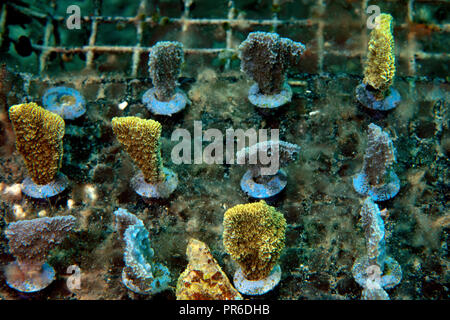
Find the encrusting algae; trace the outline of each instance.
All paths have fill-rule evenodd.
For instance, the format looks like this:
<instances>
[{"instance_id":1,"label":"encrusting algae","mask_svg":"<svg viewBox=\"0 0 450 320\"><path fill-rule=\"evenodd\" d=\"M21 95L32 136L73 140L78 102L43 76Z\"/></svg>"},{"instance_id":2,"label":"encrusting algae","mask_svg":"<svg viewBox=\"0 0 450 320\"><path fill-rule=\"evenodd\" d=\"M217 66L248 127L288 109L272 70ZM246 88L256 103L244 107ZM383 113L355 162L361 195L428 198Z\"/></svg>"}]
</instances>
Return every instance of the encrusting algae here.
<instances>
[{"instance_id":1,"label":"encrusting algae","mask_svg":"<svg viewBox=\"0 0 450 320\"><path fill-rule=\"evenodd\" d=\"M38 185L46 185L53 181L61 165L63 154L63 138L65 131L65 124L63 119L58 115L46 110L35 103L34 102L11 106L9 109L9 115L12 122L16 138L16 147L19 152L24 158L25 164L32 181Z\"/></svg>"},{"instance_id":2,"label":"encrusting algae","mask_svg":"<svg viewBox=\"0 0 450 320\"><path fill-rule=\"evenodd\" d=\"M364 83L369 85L376 90L374 94L378 101L384 98L386 90L391 86L395 73L395 59L394 38L392 32L393 17L389 14L381 14L377 19L377 27L371 31L370 36L366 66L364 70Z\"/></svg>"},{"instance_id":3,"label":"encrusting algae","mask_svg":"<svg viewBox=\"0 0 450 320\"><path fill-rule=\"evenodd\" d=\"M161 146L160 141L162 126L158 121L142 119L137 117L116 117L112 119L112 126L114 133L119 141L125 148L127 152L142 172L147 183L157 183L163 181L165 177L163 170L163 164L160 150Z\"/></svg>"}]
</instances>

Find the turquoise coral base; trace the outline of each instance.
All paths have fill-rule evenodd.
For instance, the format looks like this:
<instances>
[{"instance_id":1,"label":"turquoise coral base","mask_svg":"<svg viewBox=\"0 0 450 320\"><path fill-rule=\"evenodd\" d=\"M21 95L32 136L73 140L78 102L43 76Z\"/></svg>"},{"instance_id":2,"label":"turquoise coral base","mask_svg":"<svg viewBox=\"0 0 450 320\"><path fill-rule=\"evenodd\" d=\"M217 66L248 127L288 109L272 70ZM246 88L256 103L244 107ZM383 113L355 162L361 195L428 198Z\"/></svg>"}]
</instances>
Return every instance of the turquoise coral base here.
<instances>
[{"instance_id":1,"label":"turquoise coral base","mask_svg":"<svg viewBox=\"0 0 450 320\"><path fill-rule=\"evenodd\" d=\"M44 185L38 185L32 181L31 177L26 177L22 183L22 192L26 195L33 198L38 199L42 199L49 198L61 193L68 187L69 181L67 177L63 173L58 172L54 180L48 184Z\"/></svg>"}]
</instances>

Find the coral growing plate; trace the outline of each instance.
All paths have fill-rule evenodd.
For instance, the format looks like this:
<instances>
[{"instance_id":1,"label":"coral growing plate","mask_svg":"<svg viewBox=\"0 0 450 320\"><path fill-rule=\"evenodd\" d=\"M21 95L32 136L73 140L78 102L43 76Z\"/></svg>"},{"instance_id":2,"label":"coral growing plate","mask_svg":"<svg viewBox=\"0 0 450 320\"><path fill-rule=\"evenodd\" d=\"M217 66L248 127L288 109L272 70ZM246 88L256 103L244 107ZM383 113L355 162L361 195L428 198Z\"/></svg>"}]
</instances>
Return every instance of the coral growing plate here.
<instances>
[{"instance_id":1,"label":"coral growing plate","mask_svg":"<svg viewBox=\"0 0 450 320\"><path fill-rule=\"evenodd\" d=\"M277 264L272 270L269 275L265 278L260 280L247 280L244 275L241 268L238 269L235 274L233 279L235 288L242 294L251 295L261 295L266 293L270 291L280 282L281 278L281 267Z\"/></svg>"},{"instance_id":2,"label":"coral growing plate","mask_svg":"<svg viewBox=\"0 0 450 320\"><path fill-rule=\"evenodd\" d=\"M39 291L45 288L53 282L55 278L55 270L47 263L43 264L40 272L31 272L27 275L21 271L17 262L13 262L7 266L8 270L6 274L6 282L8 286L18 291L23 292L30 293Z\"/></svg>"},{"instance_id":3,"label":"coral growing plate","mask_svg":"<svg viewBox=\"0 0 450 320\"><path fill-rule=\"evenodd\" d=\"M161 101L157 99L155 93L157 89L153 88L146 91L143 96L142 101L146 106L148 110L157 115L166 115L171 116L171 115L180 111L184 109L186 105L190 103L185 93L181 89L177 88L175 90L175 95L171 100L167 101Z\"/></svg>"},{"instance_id":4,"label":"coral growing plate","mask_svg":"<svg viewBox=\"0 0 450 320\"><path fill-rule=\"evenodd\" d=\"M376 100L373 94L367 89L366 84L362 83L356 87L356 97L359 102L366 107L375 110L379 110L386 111L394 108L398 105L401 100L401 97L398 91L393 88L389 88L389 95L382 100Z\"/></svg>"},{"instance_id":5,"label":"coral growing plate","mask_svg":"<svg viewBox=\"0 0 450 320\"><path fill-rule=\"evenodd\" d=\"M86 111L85 106L86 104L84 99L80 93L76 90L68 87L61 86L48 89L45 93L42 99L44 108L49 111L50 111L59 115L64 119L68 119L70 120L75 119L83 115Z\"/></svg>"},{"instance_id":6,"label":"coral growing plate","mask_svg":"<svg viewBox=\"0 0 450 320\"><path fill-rule=\"evenodd\" d=\"M259 88L257 84L252 85L249 90L248 94L248 98L251 103L256 106L260 108L268 108L270 109L277 108L291 101L293 93L291 88L287 82L285 82L280 93L272 95L261 94L259 91Z\"/></svg>"},{"instance_id":7,"label":"coral growing plate","mask_svg":"<svg viewBox=\"0 0 450 320\"><path fill-rule=\"evenodd\" d=\"M164 167L163 171L166 176L164 181L156 184L151 184L146 182L143 174L141 171L131 179L131 185L135 192L145 198L160 198L164 199L169 197L172 192L177 188L178 182L178 178L175 172L169 169Z\"/></svg>"},{"instance_id":8,"label":"coral growing plate","mask_svg":"<svg viewBox=\"0 0 450 320\"><path fill-rule=\"evenodd\" d=\"M49 198L58 194L65 190L69 183L68 179L65 175L60 172L58 172L54 180L48 184L44 185L38 185L32 181L31 177L26 177L22 183L22 192L26 195L30 197L38 199L42 199Z\"/></svg>"},{"instance_id":9,"label":"coral growing plate","mask_svg":"<svg viewBox=\"0 0 450 320\"><path fill-rule=\"evenodd\" d=\"M397 195L400 189L400 181L397 175L393 170L389 170L388 175L388 182L382 185L377 186L373 186L369 185L366 175L362 172L356 175L353 179L353 185L355 190L359 193L363 195L367 195L371 197L373 201L384 201L392 198Z\"/></svg>"},{"instance_id":10,"label":"coral growing plate","mask_svg":"<svg viewBox=\"0 0 450 320\"><path fill-rule=\"evenodd\" d=\"M249 196L255 198L262 199L271 197L276 195L282 191L286 187L287 183L287 176L286 172L282 169L280 169L277 174L272 177L267 183L257 183L253 178L250 170L247 170L241 180L240 185L242 190Z\"/></svg>"}]
</instances>

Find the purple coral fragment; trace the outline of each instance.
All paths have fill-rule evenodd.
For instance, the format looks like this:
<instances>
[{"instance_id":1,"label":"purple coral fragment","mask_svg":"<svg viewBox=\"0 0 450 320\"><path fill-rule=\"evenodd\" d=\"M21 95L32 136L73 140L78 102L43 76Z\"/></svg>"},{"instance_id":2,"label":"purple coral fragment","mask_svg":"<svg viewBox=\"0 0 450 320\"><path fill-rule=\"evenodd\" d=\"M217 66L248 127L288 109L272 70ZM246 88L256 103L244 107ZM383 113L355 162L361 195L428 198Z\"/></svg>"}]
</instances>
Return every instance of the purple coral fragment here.
<instances>
[{"instance_id":1,"label":"purple coral fragment","mask_svg":"<svg viewBox=\"0 0 450 320\"><path fill-rule=\"evenodd\" d=\"M51 266L46 262L49 252L62 242L67 235L74 227L76 222L76 217L68 216L47 217L30 220L26 220L10 223L5 231L5 234L9 242L10 253L17 259L7 266L5 274L7 284L12 288L22 292L34 292L42 290L50 284L55 278L55 272Z\"/></svg>"},{"instance_id":2,"label":"purple coral fragment","mask_svg":"<svg viewBox=\"0 0 450 320\"><path fill-rule=\"evenodd\" d=\"M182 43L175 41L163 41L155 44L150 52L148 65L150 75L154 88L146 91L143 97L143 102L147 107L151 111L155 114L166 115L171 115L183 109L189 101L186 95L181 89L177 88L177 80L180 73L182 63L184 62L184 53Z\"/></svg>"},{"instance_id":3,"label":"purple coral fragment","mask_svg":"<svg viewBox=\"0 0 450 320\"><path fill-rule=\"evenodd\" d=\"M381 128L372 123L368 128L368 146L365 153L363 167L362 171L355 176L353 180L354 189L360 194L369 196L375 201L384 201L393 198L398 192L400 188L400 180L391 167L395 161L395 149L388 133L384 132Z\"/></svg>"},{"instance_id":4,"label":"purple coral fragment","mask_svg":"<svg viewBox=\"0 0 450 320\"><path fill-rule=\"evenodd\" d=\"M259 107L266 108L276 108L290 101L292 97L292 90L286 82L286 72L288 67L293 64L297 63L300 57L305 52L305 47L302 43L293 41L287 38L281 38L277 33L257 32L251 32L246 39L239 47L239 56L241 60L241 70L254 80L257 83L249 90L249 99L251 103Z\"/></svg>"}]
</instances>

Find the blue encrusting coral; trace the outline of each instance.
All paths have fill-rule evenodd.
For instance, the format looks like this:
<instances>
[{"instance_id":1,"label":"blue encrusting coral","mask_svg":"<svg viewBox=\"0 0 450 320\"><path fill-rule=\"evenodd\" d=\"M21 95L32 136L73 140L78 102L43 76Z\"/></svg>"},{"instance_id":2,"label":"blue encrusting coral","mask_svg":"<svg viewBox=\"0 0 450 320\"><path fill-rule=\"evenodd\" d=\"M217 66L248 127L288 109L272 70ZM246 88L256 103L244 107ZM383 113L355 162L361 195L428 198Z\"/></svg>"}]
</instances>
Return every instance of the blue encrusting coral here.
<instances>
[{"instance_id":1,"label":"blue encrusting coral","mask_svg":"<svg viewBox=\"0 0 450 320\"><path fill-rule=\"evenodd\" d=\"M392 257L386 256L385 233L385 227L381 212L378 206L369 196L364 201L360 213L362 222L366 237L366 241L367 255L356 260L353 266L352 271L355 281L363 287L362 298L368 300L385 300L390 298L383 289L390 289L399 284L402 278L402 273L400 265ZM386 214L386 210L382 213Z\"/></svg>"},{"instance_id":2,"label":"blue encrusting coral","mask_svg":"<svg viewBox=\"0 0 450 320\"><path fill-rule=\"evenodd\" d=\"M114 212L116 219L116 227L125 245L124 258L125 267L122 272L122 281L126 287L134 292L142 294L154 294L166 290L171 280L170 272L168 268L162 264L154 261L154 251L151 246L148 232L145 227L142 221L124 209L120 208Z\"/></svg>"}]
</instances>

